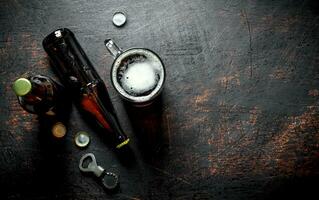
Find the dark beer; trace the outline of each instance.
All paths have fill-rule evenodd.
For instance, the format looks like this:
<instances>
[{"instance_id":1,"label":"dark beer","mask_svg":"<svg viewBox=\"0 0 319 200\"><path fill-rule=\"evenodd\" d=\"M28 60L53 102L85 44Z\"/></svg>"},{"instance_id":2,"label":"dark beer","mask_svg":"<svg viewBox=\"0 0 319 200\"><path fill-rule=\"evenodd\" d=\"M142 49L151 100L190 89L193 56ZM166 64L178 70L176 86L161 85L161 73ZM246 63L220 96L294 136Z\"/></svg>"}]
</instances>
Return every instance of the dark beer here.
<instances>
[{"instance_id":1,"label":"dark beer","mask_svg":"<svg viewBox=\"0 0 319 200\"><path fill-rule=\"evenodd\" d=\"M118 56L113 63L111 75L113 85L118 92L127 100L137 105L146 105L152 102L156 96L160 94L165 80L165 71L162 63L159 57L153 52L149 50L145 49L132 49L125 51Z\"/></svg>"},{"instance_id":2,"label":"dark beer","mask_svg":"<svg viewBox=\"0 0 319 200\"><path fill-rule=\"evenodd\" d=\"M161 76L161 63L152 55L150 55L146 52L141 53L132 51L121 61L119 61L120 65L118 68L117 80L126 93L135 97L147 96L147 95L151 94L158 84L160 80Z\"/></svg>"}]
</instances>

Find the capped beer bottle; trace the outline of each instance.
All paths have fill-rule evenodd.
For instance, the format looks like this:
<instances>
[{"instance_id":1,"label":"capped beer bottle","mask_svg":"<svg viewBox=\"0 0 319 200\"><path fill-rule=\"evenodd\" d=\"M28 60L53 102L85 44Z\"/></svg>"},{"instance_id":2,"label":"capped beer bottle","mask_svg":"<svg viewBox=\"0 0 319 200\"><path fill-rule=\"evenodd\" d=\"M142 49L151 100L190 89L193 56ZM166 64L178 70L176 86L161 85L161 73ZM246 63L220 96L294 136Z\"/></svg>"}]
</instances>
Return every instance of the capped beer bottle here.
<instances>
[{"instance_id":1,"label":"capped beer bottle","mask_svg":"<svg viewBox=\"0 0 319 200\"><path fill-rule=\"evenodd\" d=\"M66 128L62 123L58 121L57 115L59 104L61 104L63 96L65 97L63 93L63 87L54 81L50 78L46 76L40 75L36 75L25 78L20 78L14 81L13 86L13 90L17 96L19 103L23 109L30 113L37 114L42 117L46 117L46 120L54 121L51 128L51 132L55 137L60 138L64 136L66 132Z\"/></svg>"}]
</instances>

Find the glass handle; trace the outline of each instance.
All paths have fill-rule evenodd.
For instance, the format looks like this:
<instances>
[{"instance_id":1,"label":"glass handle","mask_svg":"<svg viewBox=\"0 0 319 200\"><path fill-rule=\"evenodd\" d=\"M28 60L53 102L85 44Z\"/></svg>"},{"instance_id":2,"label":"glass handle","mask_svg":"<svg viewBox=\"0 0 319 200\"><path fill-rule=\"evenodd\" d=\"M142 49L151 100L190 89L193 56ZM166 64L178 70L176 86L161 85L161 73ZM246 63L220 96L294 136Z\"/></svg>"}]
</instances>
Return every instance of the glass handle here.
<instances>
[{"instance_id":1,"label":"glass handle","mask_svg":"<svg viewBox=\"0 0 319 200\"><path fill-rule=\"evenodd\" d=\"M106 39L104 42L105 45L110 54L112 55L114 59L119 56L122 52L122 50L110 39Z\"/></svg>"}]
</instances>

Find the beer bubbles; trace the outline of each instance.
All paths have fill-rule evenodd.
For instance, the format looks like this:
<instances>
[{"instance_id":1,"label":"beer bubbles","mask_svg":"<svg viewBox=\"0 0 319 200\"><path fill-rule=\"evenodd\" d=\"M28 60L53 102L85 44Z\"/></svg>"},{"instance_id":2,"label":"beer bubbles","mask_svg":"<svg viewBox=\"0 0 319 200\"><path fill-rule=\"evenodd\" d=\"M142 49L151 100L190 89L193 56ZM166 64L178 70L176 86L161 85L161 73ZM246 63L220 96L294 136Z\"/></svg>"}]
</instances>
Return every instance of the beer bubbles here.
<instances>
[{"instance_id":1,"label":"beer bubbles","mask_svg":"<svg viewBox=\"0 0 319 200\"><path fill-rule=\"evenodd\" d=\"M143 63L139 62L137 63L132 63L127 66L127 70L124 72L123 76L120 81L123 88L128 94L135 96L147 95L148 94L156 87L159 77L159 76L156 72L151 64L147 62Z\"/></svg>"},{"instance_id":2,"label":"beer bubbles","mask_svg":"<svg viewBox=\"0 0 319 200\"><path fill-rule=\"evenodd\" d=\"M115 59L112 66L111 71L111 77L112 83L114 87L121 96L126 100L130 102L135 106L145 106L151 104L156 97L161 93L165 79L165 69L163 64L161 60L157 54L152 51L148 49L142 48L134 48L123 51L115 45L111 39L107 39L105 42L105 45L108 50Z\"/></svg>"},{"instance_id":3,"label":"beer bubbles","mask_svg":"<svg viewBox=\"0 0 319 200\"><path fill-rule=\"evenodd\" d=\"M157 87L161 77L162 64L155 55L151 54L146 51L136 50L131 50L131 51L123 54L127 54L124 59L120 62L118 70L117 79L119 84L124 91L126 93L131 96L136 97L144 97L151 94L155 89Z\"/></svg>"}]
</instances>

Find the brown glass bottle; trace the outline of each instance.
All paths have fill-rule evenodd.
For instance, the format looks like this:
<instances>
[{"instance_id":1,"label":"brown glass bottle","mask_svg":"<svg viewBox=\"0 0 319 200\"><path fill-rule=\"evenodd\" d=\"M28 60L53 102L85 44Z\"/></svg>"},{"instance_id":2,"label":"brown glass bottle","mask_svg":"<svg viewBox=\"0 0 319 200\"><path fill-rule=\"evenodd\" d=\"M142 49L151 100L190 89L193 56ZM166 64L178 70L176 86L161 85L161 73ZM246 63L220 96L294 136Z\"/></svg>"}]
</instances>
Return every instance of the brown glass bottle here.
<instances>
[{"instance_id":1,"label":"brown glass bottle","mask_svg":"<svg viewBox=\"0 0 319 200\"><path fill-rule=\"evenodd\" d=\"M129 139L121 127L117 116L114 109L105 85L103 81L93 66L72 32L66 28L61 28L48 35L43 41L43 46L51 60L53 65L52 65L58 76L69 92L74 101L80 109L86 111L87 115L91 119L99 124L107 134L110 140L118 150L128 144Z\"/></svg>"},{"instance_id":2,"label":"brown glass bottle","mask_svg":"<svg viewBox=\"0 0 319 200\"><path fill-rule=\"evenodd\" d=\"M66 129L63 123L59 122L57 115L59 104L62 104L62 98L65 98L65 94L63 92L63 87L50 78L46 76L40 75L35 75L25 78L20 78L16 80L13 84L13 89L18 98L19 103L23 109L30 113L36 114L42 117L46 117L46 121L52 121L51 127L51 131L54 136L59 138L64 136L66 132Z\"/></svg>"}]
</instances>

